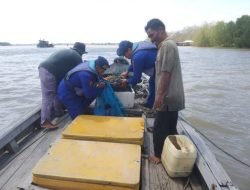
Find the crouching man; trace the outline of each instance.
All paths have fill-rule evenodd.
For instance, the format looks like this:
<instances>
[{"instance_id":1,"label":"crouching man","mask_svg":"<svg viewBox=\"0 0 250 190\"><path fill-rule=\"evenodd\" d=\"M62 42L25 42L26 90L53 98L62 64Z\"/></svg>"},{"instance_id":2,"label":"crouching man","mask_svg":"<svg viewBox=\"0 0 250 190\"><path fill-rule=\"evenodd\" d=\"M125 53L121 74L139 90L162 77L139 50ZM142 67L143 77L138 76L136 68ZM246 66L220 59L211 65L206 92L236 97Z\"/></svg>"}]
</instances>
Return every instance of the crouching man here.
<instances>
[{"instance_id":1,"label":"crouching man","mask_svg":"<svg viewBox=\"0 0 250 190\"><path fill-rule=\"evenodd\" d=\"M102 81L102 76L106 69L109 68L109 64L107 60L103 57L99 56L96 60L91 60L85 61L74 68L68 72L64 79L62 79L59 85L58 90L58 95L61 102L65 105L68 110L69 115L71 116L72 120L81 114L85 113L88 107L96 97L100 95L102 91L106 84Z\"/></svg>"}]
</instances>

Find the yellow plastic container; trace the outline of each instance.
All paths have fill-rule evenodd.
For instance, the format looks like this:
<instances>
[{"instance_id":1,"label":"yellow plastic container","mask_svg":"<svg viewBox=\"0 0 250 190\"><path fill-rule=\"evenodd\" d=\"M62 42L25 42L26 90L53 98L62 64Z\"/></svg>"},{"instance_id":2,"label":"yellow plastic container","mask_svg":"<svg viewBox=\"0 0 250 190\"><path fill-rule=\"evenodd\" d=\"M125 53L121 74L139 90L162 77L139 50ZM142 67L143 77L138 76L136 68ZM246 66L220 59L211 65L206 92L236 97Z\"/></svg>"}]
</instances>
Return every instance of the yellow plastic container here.
<instances>
[{"instance_id":1,"label":"yellow plastic container","mask_svg":"<svg viewBox=\"0 0 250 190\"><path fill-rule=\"evenodd\" d=\"M183 135L169 135L165 140L163 149L161 157L162 163L166 170L170 177L187 177L192 171L197 155L197 151L195 146L189 138Z\"/></svg>"},{"instance_id":2,"label":"yellow plastic container","mask_svg":"<svg viewBox=\"0 0 250 190\"><path fill-rule=\"evenodd\" d=\"M37 184L37 185L53 189L68 190L139 190L141 148L139 145L115 143L101 142L60 139L57 143L53 145L49 152L42 158L32 171L33 175L33 183Z\"/></svg>"},{"instance_id":3,"label":"yellow plastic container","mask_svg":"<svg viewBox=\"0 0 250 190\"><path fill-rule=\"evenodd\" d=\"M84 140L102 141L109 142L115 142L135 144L143 145L144 119L140 117L124 117L104 116L80 115L72 121L70 125L64 130L63 134L63 138L71 139Z\"/></svg>"}]
</instances>

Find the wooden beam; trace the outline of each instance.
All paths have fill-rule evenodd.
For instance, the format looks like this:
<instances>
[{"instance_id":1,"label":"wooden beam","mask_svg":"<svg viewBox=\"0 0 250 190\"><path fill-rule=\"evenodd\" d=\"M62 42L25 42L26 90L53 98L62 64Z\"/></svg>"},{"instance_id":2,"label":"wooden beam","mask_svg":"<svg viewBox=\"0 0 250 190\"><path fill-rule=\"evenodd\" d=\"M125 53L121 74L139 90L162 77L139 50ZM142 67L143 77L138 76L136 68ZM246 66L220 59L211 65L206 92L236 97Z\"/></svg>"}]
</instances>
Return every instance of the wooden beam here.
<instances>
[{"instance_id":1,"label":"wooden beam","mask_svg":"<svg viewBox=\"0 0 250 190\"><path fill-rule=\"evenodd\" d=\"M146 158L142 158L142 165L141 169L142 167L141 176L141 190L150 190L149 177L149 168L148 159Z\"/></svg>"},{"instance_id":2,"label":"wooden beam","mask_svg":"<svg viewBox=\"0 0 250 190\"><path fill-rule=\"evenodd\" d=\"M15 189L36 190L47 189L43 188L31 184L32 180L32 170L33 168L41 158L46 153L53 143L61 137L61 133L70 122L70 118L66 115L66 116L61 117L59 122L57 126L60 127L56 130L45 130L41 131L31 144L24 150L19 155L15 160L15 161L10 163L7 167L2 169L5 171L0 175L0 190L6 190Z\"/></svg>"},{"instance_id":3,"label":"wooden beam","mask_svg":"<svg viewBox=\"0 0 250 190\"><path fill-rule=\"evenodd\" d=\"M209 188L214 189L227 189L234 190L238 189L233 184L231 180L226 172L219 162L216 159L214 155L197 132L190 125L183 121L178 121L177 129L178 129L179 134L182 134L188 136L196 146L198 155L197 156L196 165L198 168L205 182Z\"/></svg>"},{"instance_id":4,"label":"wooden beam","mask_svg":"<svg viewBox=\"0 0 250 190\"><path fill-rule=\"evenodd\" d=\"M29 127L40 118L40 106L38 106L31 112L30 112L23 116L23 118L16 123L11 126L10 127L11 130L6 134L7 133L2 134L2 136L0 136L0 149L4 148L7 144L11 143L17 136L27 128Z\"/></svg>"},{"instance_id":5,"label":"wooden beam","mask_svg":"<svg viewBox=\"0 0 250 190\"><path fill-rule=\"evenodd\" d=\"M8 143L7 147L6 147L9 152L12 153L16 153L19 149L19 147L16 141L14 140L13 140L9 143Z\"/></svg>"}]
</instances>

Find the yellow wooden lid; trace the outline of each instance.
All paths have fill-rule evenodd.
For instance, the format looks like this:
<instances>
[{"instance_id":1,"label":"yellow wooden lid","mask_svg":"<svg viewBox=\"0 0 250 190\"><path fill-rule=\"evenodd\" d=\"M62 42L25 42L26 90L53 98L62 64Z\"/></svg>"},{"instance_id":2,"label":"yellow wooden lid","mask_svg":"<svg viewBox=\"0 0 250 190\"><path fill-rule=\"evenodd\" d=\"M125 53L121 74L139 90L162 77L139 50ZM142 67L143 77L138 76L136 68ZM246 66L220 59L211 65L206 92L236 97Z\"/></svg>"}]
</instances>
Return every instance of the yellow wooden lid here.
<instances>
[{"instance_id":1,"label":"yellow wooden lid","mask_svg":"<svg viewBox=\"0 0 250 190\"><path fill-rule=\"evenodd\" d=\"M55 143L46 155L38 163L33 170L33 182L39 185L47 187L51 187L49 183L52 180L57 181L60 187L60 180L65 184L74 182L91 184L102 184L114 186L135 187L136 190L139 186L140 174L140 167L141 147L138 145L117 143L73 140L65 139L61 139L56 143ZM56 188L56 184L52 187Z\"/></svg>"},{"instance_id":2,"label":"yellow wooden lid","mask_svg":"<svg viewBox=\"0 0 250 190\"><path fill-rule=\"evenodd\" d=\"M81 115L71 122L71 124L63 131L63 138L77 139L88 140L102 141L117 142L127 143L138 144L142 145L143 143L144 119L140 117L124 117L102 116L85 115Z\"/></svg>"}]
</instances>

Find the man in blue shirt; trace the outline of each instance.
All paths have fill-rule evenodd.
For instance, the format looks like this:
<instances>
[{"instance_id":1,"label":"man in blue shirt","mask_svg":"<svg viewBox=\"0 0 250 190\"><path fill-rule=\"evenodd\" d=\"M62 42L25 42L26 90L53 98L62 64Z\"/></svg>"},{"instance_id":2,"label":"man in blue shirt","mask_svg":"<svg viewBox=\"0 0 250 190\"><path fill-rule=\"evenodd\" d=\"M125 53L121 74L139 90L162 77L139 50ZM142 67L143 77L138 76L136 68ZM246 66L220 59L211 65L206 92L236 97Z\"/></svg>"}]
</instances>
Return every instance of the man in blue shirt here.
<instances>
[{"instance_id":1,"label":"man in blue shirt","mask_svg":"<svg viewBox=\"0 0 250 190\"><path fill-rule=\"evenodd\" d=\"M119 47L117 50L117 55L120 56L124 56L129 59L131 59L131 64L127 72L123 74L125 76L129 78L122 81L124 87L128 84L133 85L135 85L141 81L142 72L150 76L149 83L149 95L145 104L144 105L145 107L152 108L153 106L155 95L155 64L157 52L157 48L156 47L153 43L146 41L142 41L137 43L133 43L125 40L126 41L122 41L119 43ZM133 72L133 76L128 77L128 72Z\"/></svg>"},{"instance_id":2,"label":"man in blue shirt","mask_svg":"<svg viewBox=\"0 0 250 190\"><path fill-rule=\"evenodd\" d=\"M104 88L105 84L102 80L102 76L106 69L109 68L109 64L107 60L103 57L99 56L96 60L91 60L85 61L75 67L66 74L65 78L61 80L58 89L58 95L61 102L65 105L68 110L68 112L72 119L73 119L79 115L85 113L88 107L96 97L100 95Z\"/></svg>"}]
</instances>

